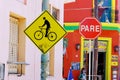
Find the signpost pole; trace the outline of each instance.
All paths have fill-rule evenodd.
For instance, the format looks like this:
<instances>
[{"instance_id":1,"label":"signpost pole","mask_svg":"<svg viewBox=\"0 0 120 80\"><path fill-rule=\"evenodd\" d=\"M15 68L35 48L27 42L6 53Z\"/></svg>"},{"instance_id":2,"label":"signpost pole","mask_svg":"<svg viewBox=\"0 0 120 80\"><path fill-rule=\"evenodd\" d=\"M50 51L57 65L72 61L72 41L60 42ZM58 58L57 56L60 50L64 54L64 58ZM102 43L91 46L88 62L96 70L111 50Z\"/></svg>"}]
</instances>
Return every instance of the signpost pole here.
<instances>
[{"instance_id":1,"label":"signpost pole","mask_svg":"<svg viewBox=\"0 0 120 80\"><path fill-rule=\"evenodd\" d=\"M94 58L94 69L93 73L95 73L93 75L97 75L98 63L98 39L97 37L94 41L94 56L93 54ZM94 0L94 7L95 5L94 10L94 17L98 20L99 20L98 17L98 0ZM93 80L97 80L97 77L95 77L97 76L93 77Z\"/></svg>"},{"instance_id":2,"label":"signpost pole","mask_svg":"<svg viewBox=\"0 0 120 80\"><path fill-rule=\"evenodd\" d=\"M48 67L47 63L48 65L47 61L48 63L48 54L46 54L42 53L41 58L41 80L46 80L47 75L46 77L47 74L46 69L47 71L47 65ZM48 10L48 8L49 0L42 0L42 4L43 2L42 7L42 11L47 10Z\"/></svg>"},{"instance_id":3,"label":"signpost pole","mask_svg":"<svg viewBox=\"0 0 120 80\"><path fill-rule=\"evenodd\" d=\"M89 76L88 74L89 80L91 80L91 39L89 39Z\"/></svg>"},{"instance_id":4,"label":"signpost pole","mask_svg":"<svg viewBox=\"0 0 120 80\"><path fill-rule=\"evenodd\" d=\"M92 80L93 80L94 75L93 77L94 71L94 50L92 48L92 75L91 73L92 77ZM93 40L93 42L94 42L94 41Z\"/></svg>"}]
</instances>

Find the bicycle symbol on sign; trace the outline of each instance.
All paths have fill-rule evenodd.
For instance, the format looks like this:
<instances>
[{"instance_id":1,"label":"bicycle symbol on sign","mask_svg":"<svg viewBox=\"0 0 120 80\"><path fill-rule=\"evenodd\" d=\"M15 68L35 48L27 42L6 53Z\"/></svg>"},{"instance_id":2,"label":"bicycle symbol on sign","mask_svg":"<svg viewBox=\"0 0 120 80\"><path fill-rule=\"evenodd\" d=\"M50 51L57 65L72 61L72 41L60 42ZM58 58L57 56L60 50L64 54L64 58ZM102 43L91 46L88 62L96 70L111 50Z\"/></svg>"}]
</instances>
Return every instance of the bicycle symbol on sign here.
<instances>
[{"instance_id":1,"label":"bicycle symbol on sign","mask_svg":"<svg viewBox=\"0 0 120 80\"><path fill-rule=\"evenodd\" d=\"M41 30L45 29L45 28L38 27L41 29L39 30L37 30L34 34L34 38L37 40L41 40L43 38L44 34L45 33ZM48 40L53 41L55 41L57 38L57 34L55 32L49 31L47 36Z\"/></svg>"},{"instance_id":2,"label":"bicycle symbol on sign","mask_svg":"<svg viewBox=\"0 0 120 80\"><path fill-rule=\"evenodd\" d=\"M48 38L49 41L55 41L57 38L57 34L54 32L50 31L50 24L48 20L44 17L43 16L43 20L45 20L43 25L38 27L41 29L36 31L35 30L34 37L36 40L41 40L44 36L45 33L45 37ZM43 29L47 30L46 31L46 32L47 33L43 32ZM46 28L41 28L46 25L47 27Z\"/></svg>"}]
</instances>

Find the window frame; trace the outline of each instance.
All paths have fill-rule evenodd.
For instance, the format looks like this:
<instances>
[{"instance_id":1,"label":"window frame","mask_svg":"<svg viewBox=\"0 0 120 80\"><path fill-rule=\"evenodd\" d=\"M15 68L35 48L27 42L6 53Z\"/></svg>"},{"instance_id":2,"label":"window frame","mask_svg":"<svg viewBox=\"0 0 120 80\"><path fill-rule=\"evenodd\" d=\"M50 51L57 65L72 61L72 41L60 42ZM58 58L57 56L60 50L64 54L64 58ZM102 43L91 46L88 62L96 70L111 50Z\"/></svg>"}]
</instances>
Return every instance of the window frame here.
<instances>
[{"instance_id":1,"label":"window frame","mask_svg":"<svg viewBox=\"0 0 120 80\"><path fill-rule=\"evenodd\" d=\"M18 64L14 64L14 63L16 63L16 62L25 62L25 34L23 32L26 27L26 24L25 24L26 23L26 19L23 17L12 12L10 12L10 17L12 17L18 20L18 52L17 52L17 55L18 57L16 62L10 62L9 59L8 59L8 66L10 65L13 65L14 64L14 65L17 65L16 69L17 68L17 72L15 73L14 72L11 73L8 71L8 74L21 74L21 70L22 70L22 74L25 74L25 65L22 66L21 68L21 65ZM8 70L9 70L9 67L8 67ZM9 58L9 57L8 58Z\"/></svg>"},{"instance_id":2,"label":"window frame","mask_svg":"<svg viewBox=\"0 0 120 80\"><path fill-rule=\"evenodd\" d=\"M52 7L52 15L53 15L55 19L59 21L60 19L60 10L59 9L54 7L53 5Z\"/></svg>"}]
</instances>

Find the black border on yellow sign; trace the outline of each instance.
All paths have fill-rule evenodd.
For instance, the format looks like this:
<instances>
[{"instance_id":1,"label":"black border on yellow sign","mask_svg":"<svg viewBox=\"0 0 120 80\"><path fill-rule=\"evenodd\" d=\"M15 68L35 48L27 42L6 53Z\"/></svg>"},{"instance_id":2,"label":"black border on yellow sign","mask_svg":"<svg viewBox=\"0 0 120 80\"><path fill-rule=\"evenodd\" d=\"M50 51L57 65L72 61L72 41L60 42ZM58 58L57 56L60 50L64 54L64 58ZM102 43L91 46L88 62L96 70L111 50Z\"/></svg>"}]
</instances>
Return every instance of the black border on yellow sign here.
<instances>
[{"instance_id":1,"label":"black border on yellow sign","mask_svg":"<svg viewBox=\"0 0 120 80\"><path fill-rule=\"evenodd\" d=\"M41 52L45 54L46 53L59 41L65 36L67 32L57 21L46 9L45 12L44 10L40 16L37 16L39 17L35 19L24 31L24 32L30 39L38 48L38 50L39 48ZM51 17L51 19L52 17L55 21L61 28L62 29L66 32L65 33L64 35L60 37L58 41L55 41L57 42L53 44L48 50L44 51L41 50L36 44L29 36L25 31L35 22L36 22L36 20L40 18L46 11Z\"/></svg>"}]
</instances>

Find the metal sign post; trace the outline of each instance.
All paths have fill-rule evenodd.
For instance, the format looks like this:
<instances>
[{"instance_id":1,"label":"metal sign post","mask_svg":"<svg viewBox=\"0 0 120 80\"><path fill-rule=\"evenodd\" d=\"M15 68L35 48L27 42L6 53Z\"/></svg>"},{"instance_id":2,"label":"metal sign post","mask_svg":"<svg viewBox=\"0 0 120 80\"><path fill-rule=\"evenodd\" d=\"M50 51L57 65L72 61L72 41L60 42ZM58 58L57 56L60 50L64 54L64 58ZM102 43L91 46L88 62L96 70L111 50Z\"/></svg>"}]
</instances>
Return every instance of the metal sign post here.
<instances>
[{"instance_id":1,"label":"metal sign post","mask_svg":"<svg viewBox=\"0 0 120 80\"><path fill-rule=\"evenodd\" d=\"M89 40L89 77L88 75L89 78L88 79L90 80L91 75L90 77L91 73L91 40Z\"/></svg>"}]
</instances>

